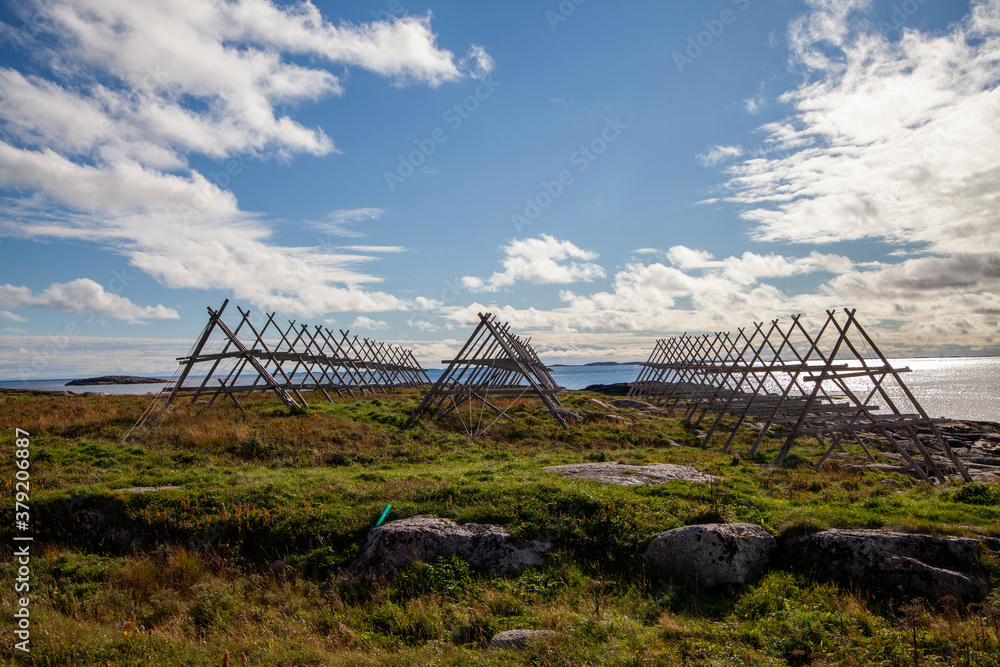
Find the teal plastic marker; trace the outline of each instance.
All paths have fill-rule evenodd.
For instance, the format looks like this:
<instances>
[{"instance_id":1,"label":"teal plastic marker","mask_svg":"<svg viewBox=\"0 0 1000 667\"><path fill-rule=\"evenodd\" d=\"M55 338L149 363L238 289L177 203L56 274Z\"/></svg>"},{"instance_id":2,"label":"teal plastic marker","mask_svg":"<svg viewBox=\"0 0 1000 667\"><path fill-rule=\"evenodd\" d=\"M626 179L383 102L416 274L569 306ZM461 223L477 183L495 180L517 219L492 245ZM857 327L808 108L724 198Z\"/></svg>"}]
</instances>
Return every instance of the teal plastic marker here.
<instances>
[{"instance_id":1,"label":"teal plastic marker","mask_svg":"<svg viewBox=\"0 0 1000 667\"><path fill-rule=\"evenodd\" d=\"M385 519L388 513L392 506L390 503L385 509L379 519L375 525L376 528L381 525Z\"/></svg>"}]
</instances>

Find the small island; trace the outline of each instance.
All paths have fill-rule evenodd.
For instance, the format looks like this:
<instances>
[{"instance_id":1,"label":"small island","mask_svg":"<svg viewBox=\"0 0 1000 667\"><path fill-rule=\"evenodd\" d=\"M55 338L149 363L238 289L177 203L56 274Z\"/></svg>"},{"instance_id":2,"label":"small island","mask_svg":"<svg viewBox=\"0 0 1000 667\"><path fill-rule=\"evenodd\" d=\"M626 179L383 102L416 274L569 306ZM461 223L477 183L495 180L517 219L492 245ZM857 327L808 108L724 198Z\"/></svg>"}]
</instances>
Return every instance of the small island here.
<instances>
[{"instance_id":1,"label":"small island","mask_svg":"<svg viewBox=\"0 0 1000 667\"><path fill-rule=\"evenodd\" d=\"M164 383L168 380L137 376L111 375L113 376L105 376L73 380L68 382L63 386L84 386L107 385L146 384Z\"/></svg>"}]
</instances>

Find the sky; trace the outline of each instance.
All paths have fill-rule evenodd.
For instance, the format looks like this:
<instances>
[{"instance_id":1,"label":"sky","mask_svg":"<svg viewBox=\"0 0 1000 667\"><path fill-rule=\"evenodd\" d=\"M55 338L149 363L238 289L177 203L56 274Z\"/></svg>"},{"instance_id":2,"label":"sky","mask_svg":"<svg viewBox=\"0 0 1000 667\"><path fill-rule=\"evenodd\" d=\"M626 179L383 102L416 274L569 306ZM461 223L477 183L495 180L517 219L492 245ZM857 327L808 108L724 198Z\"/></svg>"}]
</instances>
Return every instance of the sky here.
<instances>
[{"instance_id":1,"label":"sky","mask_svg":"<svg viewBox=\"0 0 1000 667\"><path fill-rule=\"evenodd\" d=\"M0 378L20 379L170 372L222 302L407 346L429 368L456 354L482 312L492 312L527 337L546 363L645 360L657 337L734 329L755 322L849 306L886 352L895 356L1000 354L1000 0L712 0L626 3L589 0L477 2L412 0L283 2L268 0L9 0L0 6Z\"/></svg>"}]
</instances>

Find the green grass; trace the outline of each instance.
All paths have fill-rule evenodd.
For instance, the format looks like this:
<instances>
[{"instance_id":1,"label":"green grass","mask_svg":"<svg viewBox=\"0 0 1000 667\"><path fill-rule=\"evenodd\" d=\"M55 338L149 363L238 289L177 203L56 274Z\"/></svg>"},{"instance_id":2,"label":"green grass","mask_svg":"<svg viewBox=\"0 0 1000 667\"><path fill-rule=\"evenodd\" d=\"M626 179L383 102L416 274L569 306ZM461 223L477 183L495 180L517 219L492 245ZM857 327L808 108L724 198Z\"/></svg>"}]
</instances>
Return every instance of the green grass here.
<instances>
[{"instance_id":1,"label":"green grass","mask_svg":"<svg viewBox=\"0 0 1000 667\"><path fill-rule=\"evenodd\" d=\"M230 665L590 665L1000 664L1000 599L964 609L920 609L793 571L773 571L751 586L706 592L649 578L639 556L653 537L672 527L712 521L746 521L778 533L832 527L863 527L964 535L1000 535L1000 490L990 485L930 486L898 474L848 473L835 462L814 473L803 462L822 451L817 443L799 442L788 467L764 466L782 442L766 438L759 456L741 457L755 432L740 433L731 453L689 447L700 440L676 418L624 410L630 421L592 420L564 431L537 403L514 406L515 423L499 423L475 441L454 421L426 419L407 429L405 421L420 397L413 391L328 403L315 396L305 414L289 415L269 398L248 397L244 415L223 404L203 413L178 404L157 429L139 431L124 445L120 439L147 406L148 396L69 397L27 392L0 393L4 423L3 452L13 452L13 426L31 432L32 528L34 537L31 661L39 665L221 665L227 651ZM506 526L524 538L548 540L554 546L545 567L509 577L489 577L452 558L418 565L384 586L360 588L344 572L388 503L390 520L421 514ZM709 486L677 481L656 487L615 487L552 475L542 467L584 461L683 463L725 479ZM484 649L494 632L517 628L549 629L563 633L520 654ZM8 517L13 511L13 457L7 453L2 506ZM592 394L573 392L563 397L567 407L588 411ZM3 630L11 637L14 595L3 596ZM121 490L141 486L179 486L151 494ZM14 562L0 561L3 581L14 581ZM0 660L16 660L10 641L0 644Z\"/></svg>"}]
</instances>

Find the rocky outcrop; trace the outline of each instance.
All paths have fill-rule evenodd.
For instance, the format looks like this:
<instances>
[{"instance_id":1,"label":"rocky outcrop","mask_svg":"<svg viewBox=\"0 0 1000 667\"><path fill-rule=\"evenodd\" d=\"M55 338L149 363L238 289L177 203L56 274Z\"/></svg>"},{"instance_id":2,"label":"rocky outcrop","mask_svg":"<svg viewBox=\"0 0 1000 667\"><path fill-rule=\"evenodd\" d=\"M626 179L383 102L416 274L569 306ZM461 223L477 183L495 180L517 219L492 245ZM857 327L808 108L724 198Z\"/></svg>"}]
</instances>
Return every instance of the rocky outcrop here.
<instances>
[{"instance_id":1,"label":"rocky outcrop","mask_svg":"<svg viewBox=\"0 0 1000 667\"><path fill-rule=\"evenodd\" d=\"M670 464L651 464L640 466L620 464L615 462L595 462L545 467L543 470L560 474L566 477L593 480L615 485L655 485L678 480L704 483L719 482L722 478L702 473L695 469L687 466Z\"/></svg>"},{"instance_id":2,"label":"rocky outcrop","mask_svg":"<svg viewBox=\"0 0 1000 667\"><path fill-rule=\"evenodd\" d=\"M385 578L419 561L428 562L442 556L456 556L468 562L470 566L497 574L514 573L527 567L542 565L541 555L549 550L549 544L519 539L503 527L492 525L466 524L461 526L450 520L430 515L422 515L390 522L372 530L369 534L364 552L351 568L352 575L364 578Z\"/></svg>"},{"instance_id":3,"label":"rocky outcrop","mask_svg":"<svg viewBox=\"0 0 1000 667\"><path fill-rule=\"evenodd\" d=\"M627 395L631 389L631 383L616 383L612 384L593 384L585 387L584 391L591 391L612 396L627 396Z\"/></svg>"},{"instance_id":4,"label":"rocky outcrop","mask_svg":"<svg viewBox=\"0 0 1000 667\"><path fill-rule=\"evenodd\" d=\"M490 649L509 650L521 650L527 648L532 641L549 637L559 636L557 632L544 630L529 630L520 629L504 631L499 633L490 640Z\"/></svg>"},{"instance_id":5,"label":"rocky outcrop","mask_svg":"<svg viewBox=\"0 0 1000 667\"><path fill-rule=\"evenodd\" d=\"M985 593L985 582L975 571L981 545L975 539L865 530L832 529L805 536L794 537L784 541L783 550L793 562L809 566L830 576L935 600L951 595L962 603L978 599Z\"/></svg>"},{"instance_id":6,"label":"rocky outcrop","mask_svg":"<svg viewBox=\"0 0 1000 667\"><path fill-rule=\"evenodd\" d=\"M744 584L753 581L765 571L776 548L776 540L761 527L751 524L705 524L684 527L666 531L653 540L645 552L645 558L650 568L655 572L676 575L707 588L727 584Z\"/></svg>"}]
</instances>

